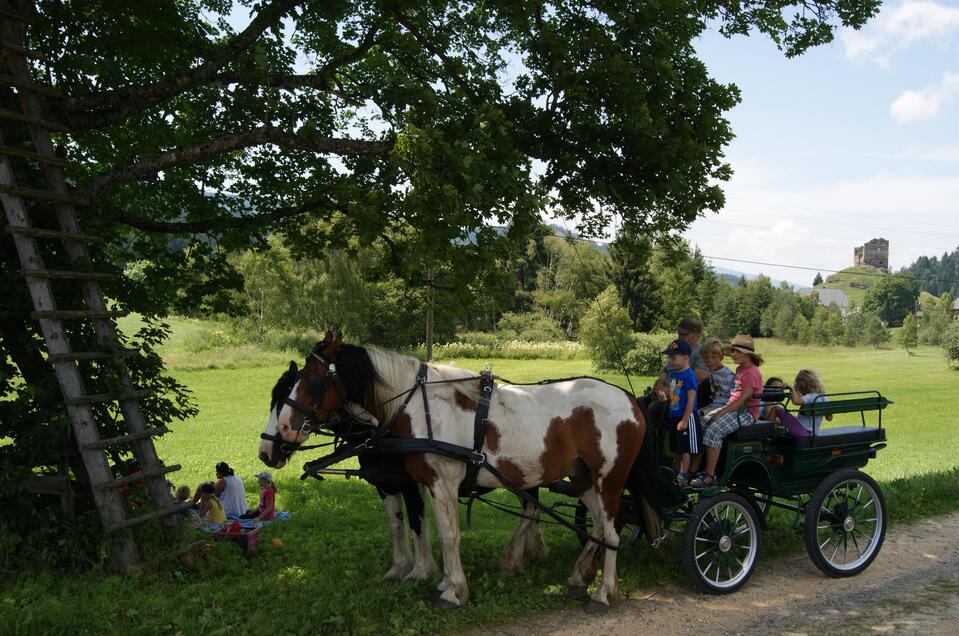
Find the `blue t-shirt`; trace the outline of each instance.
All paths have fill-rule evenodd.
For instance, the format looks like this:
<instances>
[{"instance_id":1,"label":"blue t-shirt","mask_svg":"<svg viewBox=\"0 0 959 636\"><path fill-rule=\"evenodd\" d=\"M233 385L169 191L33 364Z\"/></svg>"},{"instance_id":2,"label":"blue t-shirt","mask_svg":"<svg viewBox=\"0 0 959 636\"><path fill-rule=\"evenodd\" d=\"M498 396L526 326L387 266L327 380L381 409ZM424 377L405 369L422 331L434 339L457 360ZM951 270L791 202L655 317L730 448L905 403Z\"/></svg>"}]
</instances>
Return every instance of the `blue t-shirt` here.
<instances>
[{"instance_id":1,"label":"blue t-shirt","mask_svg":"<svg viewBox=\"0 0 959 636\"><path fill-rule=\"evenodd\" d=\"M688 391L698 389L698 384L695 373L690 367L681 372L670 370L667 379L670 389L670 398L669 416L675 418L681 418L685 411L687 405ZM693 398L693 411L697 408L695 397Z\"/></svg>"}]
</instances>

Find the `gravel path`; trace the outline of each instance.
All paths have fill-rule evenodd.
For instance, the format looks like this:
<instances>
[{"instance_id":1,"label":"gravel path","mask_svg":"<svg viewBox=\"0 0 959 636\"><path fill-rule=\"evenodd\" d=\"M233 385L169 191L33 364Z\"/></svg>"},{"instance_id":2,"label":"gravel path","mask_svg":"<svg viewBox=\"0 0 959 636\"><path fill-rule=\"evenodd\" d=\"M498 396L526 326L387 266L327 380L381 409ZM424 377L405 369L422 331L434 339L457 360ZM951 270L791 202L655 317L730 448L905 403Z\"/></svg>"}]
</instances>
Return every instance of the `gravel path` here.
<instances>
[{"instance_id":1,"label":"gravel path","mask_svg":"<svg viewBox=\"0 0 959 636\"><path fill-rule=\"evenodd\" d=\"M618 635L651 634L751 634L760 633L795 634L959 634L959 513L894 528L888 532L880 554L866 571L853 578L833 579L822 574L803 552L771 563L761 559L749 582L738 592L725 596L709 596L676 587L635 591L603 617L589 616L578 607L505 625L487 628L476 634L507 636L575 635L590 634Z\"/></svg>"}]
</instances>

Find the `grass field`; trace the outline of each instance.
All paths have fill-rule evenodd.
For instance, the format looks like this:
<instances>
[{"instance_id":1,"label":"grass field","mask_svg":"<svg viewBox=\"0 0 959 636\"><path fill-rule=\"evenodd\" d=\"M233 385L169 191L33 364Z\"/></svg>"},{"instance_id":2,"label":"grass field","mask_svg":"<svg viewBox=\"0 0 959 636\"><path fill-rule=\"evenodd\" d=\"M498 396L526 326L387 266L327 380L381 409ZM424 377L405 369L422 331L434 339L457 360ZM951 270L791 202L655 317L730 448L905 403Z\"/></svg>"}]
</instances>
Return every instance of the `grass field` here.
<instances>
[{"instance_id":1,"label":"grass field","mask_svg":"<svg viewBox=\"0 0 959 636\"><path fill-rule=\"evenodd\" d=\"M333 478L323 482L300 482L297 462L276 474L281 508L291 511L294 520L265 528L263 543L245 555L230 545L220 545L191 564L164 560L129 580L97 571L72 574L29 573L2 584L0 615L5 633L142 633L146 634L377 633L447 632L576 604L565 597L565 583L579 549L575 536L554 526L543 529L551 552L548 562L531 566L525 575L510 579L494 573L494 562L516 523L512 518L480 506L473 510L473 527L463 532L462 555L471 588L471 604L456 612L431 610L428 597L435 582L386 584L379 581L391 558L389 536L379 499L366 483ZM883 484L894 523L959 507L959 424L951 409L959 399L959 372L949 371L938 349L921 347L912 356L900 349L814 349L760 340L757 347L768 359L762 373L791 378L800 367L819 369L830 392L874 388L896 402L884 413L890 445L867 468ZM191 484L213 477L213 464L226 459L245 480L251 502L255 494L251 475L263 468L255 455L265 422L270 389L291 355L247 348L221 351L190 350L204 324L177 320L173 338L162 351L174 376L193 390L201 413L158 441L158 451L167 462L183 464L174 481ZM621 554L620 575L624 592L682 580L677 538L655 550L640 548ZM447 360L456 365L479 370L489 361L497 374L518 382L593 373L587 360ZM763 560L802 550L802 541L790 530L791 517L774 514L763 544ZM651 378L631 378L638 393L651 383ZM599 375L625 387L623 376ZM282 550L269 545L272 538L282 538Z\"/></svg>"}]
</instances>

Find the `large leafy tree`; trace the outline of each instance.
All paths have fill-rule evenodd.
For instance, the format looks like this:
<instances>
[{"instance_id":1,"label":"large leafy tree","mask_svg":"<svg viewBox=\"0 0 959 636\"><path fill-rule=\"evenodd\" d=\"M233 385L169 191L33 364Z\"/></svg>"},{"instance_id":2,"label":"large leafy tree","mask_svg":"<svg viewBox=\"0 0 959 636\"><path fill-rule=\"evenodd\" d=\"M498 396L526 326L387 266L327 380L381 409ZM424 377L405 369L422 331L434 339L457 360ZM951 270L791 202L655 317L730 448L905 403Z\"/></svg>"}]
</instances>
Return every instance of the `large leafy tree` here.
<instances>
[{"instance_id":1,"label":"large leafy tree","mask_svg":"<svg viewBox=\"0 0 959 636\"><path fill-rule=\"evenodd\" d=\"M82 226L107 240L93 258L101 269L136 260L151 263L112 292L115 301L150 318L172 310L230 309L228 290L240 290L242 281L228 256L235 247L268 248L267 236L276 234L294 255L318 256L323 249L376 245L389 255L392 268L410 281L421 281L426 269L443 271L446 287L483 292L486 266L512 262L514 240L524 240L545 209L574 220L587 235L605 227L613 214L650 231L680 230L705 210L722 208L721 182L731 176L721 152L733 135L723 114L740 99L737 88L711 80L692 43L711 26L728 35L762 32L790 56L830 40L838 25L859 27L876 11L880 0L655 0L644 2L385 0L163 0L155 2L9 0L13 10L35 16L24 43L44 56L30 63L36 81L54 86L63 97L44 97L45 116L70 128L55 140L72 164L67 177L93 204L81 215ZM3 393L19 396L3 402L4 422L54 421L61 413L54 401L31 403L15 377L18 370L33 388L53 381L22 289L3 276L2 338L14 366L4 365ZM160 365L155 356L134 364L138 382L159 383ZM3 270L16 271L10 239L0 237ZM181 392L157 417L189 414ZM23 131L7 121L2 130L6 145L24 143ZM22 450L32 425L4 429ZM56 448L42 457L18 458L33 466L50 464ZM249 22L236 30L226 16L246 11ZM13 93L0 89L2 108L15 109ZM159 324L142 335L148 344L163 334ZM37 176L21 169L17 179L29 186ZM41 226L52 218L38 207L33 216ZM509 227L505 234L491 230L492 223Z\"/></svg>"}]
</instances>

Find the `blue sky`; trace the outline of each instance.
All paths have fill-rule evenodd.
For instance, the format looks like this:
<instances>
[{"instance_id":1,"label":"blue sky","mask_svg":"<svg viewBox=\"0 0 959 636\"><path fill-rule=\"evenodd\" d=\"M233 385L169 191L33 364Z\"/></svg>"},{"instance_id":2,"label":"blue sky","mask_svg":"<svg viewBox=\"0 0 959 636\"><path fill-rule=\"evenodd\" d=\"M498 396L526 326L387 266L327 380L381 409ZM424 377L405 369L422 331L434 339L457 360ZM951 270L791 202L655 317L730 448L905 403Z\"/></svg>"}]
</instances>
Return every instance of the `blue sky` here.
<instances>
[{"instance_id":1,"label":"blue sky","mask_svg":"<svg viewBox=\"0 0 959 636\"><path fill-rule=\"evenodd\" d=\"M891 266L897 270L922 254L933 255L959 247L959 0L886 2L879 16L859 32L843 31L834 43L787 60L769 39L758 35L728 40L711 31L696 46L715 79L740 86L743 102L728 114L737 137L725 152L736 174L726 186L727 207L696 222L687 235L709 256L837 269L852 265L852 247L877 236L889 239ZM815 272L717 260L714 265L807 283Z\"/></svg>"}]
</instances>

